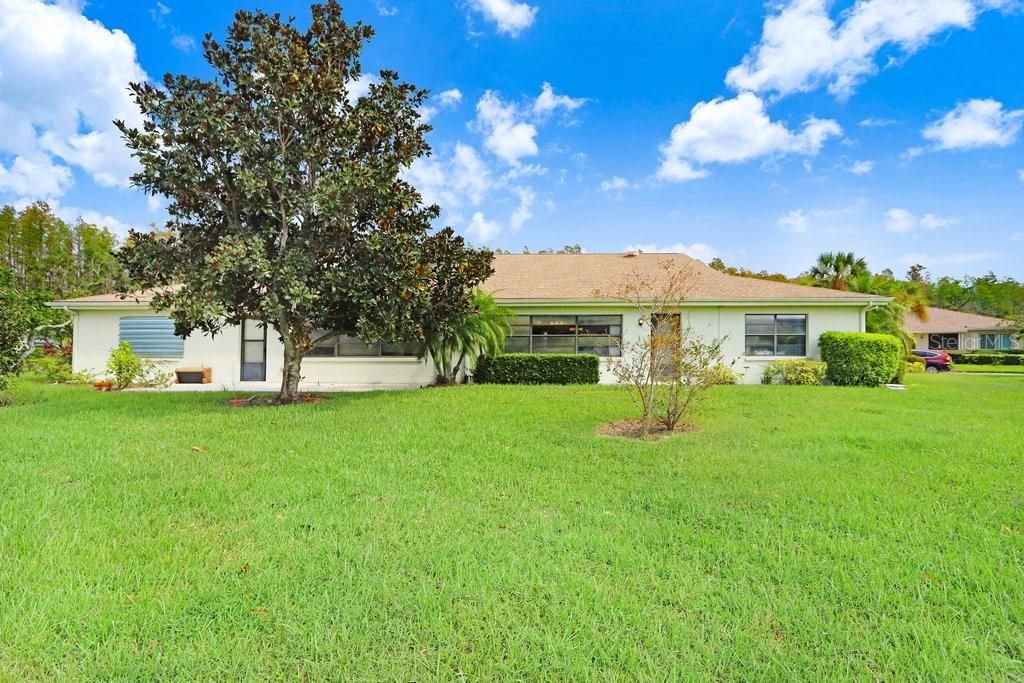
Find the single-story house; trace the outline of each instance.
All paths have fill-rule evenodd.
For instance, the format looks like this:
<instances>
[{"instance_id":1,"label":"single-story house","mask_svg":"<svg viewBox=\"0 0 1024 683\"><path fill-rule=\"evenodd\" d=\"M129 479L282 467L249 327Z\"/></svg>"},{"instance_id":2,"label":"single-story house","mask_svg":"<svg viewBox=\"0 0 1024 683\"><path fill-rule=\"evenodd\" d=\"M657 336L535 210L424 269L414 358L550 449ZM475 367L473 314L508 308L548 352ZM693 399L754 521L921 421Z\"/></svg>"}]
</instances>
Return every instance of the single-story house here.
<instances>
[{"instance_id":1,"label":"single-story house","mask_svg":"<svg viewBox=\"0 0 1024 683\"><path fill-rule=\"evenodd\" d=\"M603 357L601 382L615 382L611 367L625 344L651 332L635 307L595 295L638 273L657 279L665 274L665 261L690 272L688 294L678 312L682 324L710 337L725 337L724 352L743 382L758 383L763 365L776 358L817 358L819 336L826 331L864 331L866 310L890 300L884 297L733 276L715 270L683 254L545 254L495 255L494 274L483 287L516 315L506 349L511 352L594 354ZM68 310L73 318L73 369L102 374L111 349L128 340L137 354L154 359L167 368L207 368L212 381L208 388L261 391L276 389L282 368L282 341L256 321L230 328L213 338L197 333L186 339L175 336L170 318L150 308L150 297L144 293L125 300L113 294L53 302L51 306ZM303 389L319 390L424 386L435 380L431 363L417 358L408 344L364 344L354 337L339 335L320 343L303 362Z\"/></svg>"},{"instance_id":2,"label":"single-story house","mask_svg":"<svg viewBox=\"0 0 1024 683\"><path fill-rule=\"evenodd\" d=\"M938 308L928 307L928 321L923 321L911 314L906 317L905 326L915 339L915 349L924 350L964 351L985 350L1005 350L1022 348L1020 341L1014 338L1014 334L1007 321L999 318Z\"/></svg>"}]
</instances>

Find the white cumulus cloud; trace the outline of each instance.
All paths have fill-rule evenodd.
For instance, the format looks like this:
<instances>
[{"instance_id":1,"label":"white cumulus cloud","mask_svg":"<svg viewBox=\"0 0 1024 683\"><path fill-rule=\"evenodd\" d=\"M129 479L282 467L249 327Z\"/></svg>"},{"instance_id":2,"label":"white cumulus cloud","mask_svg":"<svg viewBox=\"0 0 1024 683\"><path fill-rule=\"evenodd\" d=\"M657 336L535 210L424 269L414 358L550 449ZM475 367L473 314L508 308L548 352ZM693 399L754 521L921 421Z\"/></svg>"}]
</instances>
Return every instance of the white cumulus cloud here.
<instances>
[{"instance_id":1,"label":"white cumulus cloud","mask_svg":"<svg viewBox=\"0 0 1024 683\"><path fill-rule=\"evenodd\" d=\"M84 17L76 3L47 4L37 0L0 0L0 152L17 157L7 172L7 186L18 183L14 176L25 177L30 163L38 174L49 166L48 179L42 186L43 190L59 193L69 186L67 173L52 168L60 164L80 167L103 186L127 186L129 176L137 167L111 121L120 118L134 126L141 125L141 117L127 90L128 82L148 80L138 62L134 43L125 33Z\"/></svg>"},{"instance_id":2,"label":"white cumulus cloud","mask_svg":"<svg viewBox=\"0 0 1024 683\"><path fill-rule=\"evenodd\" d=\"M519 231L534 215L532 208L535 202L536 198L535 192L530 188L526 187L519 187L514 189L519 198L519 203L509 219L509 224L510 230L514 233Z\"/></svg>"},{"instance_id":3,"label":"white cumulus cloud","mask_svg":"<svg viewBox=\"0 0 1024 683\"><path fill-rule=\"evenodd\" d=\"M0 193L7 192L20 197L32 197L37 199L56 198L62 196L74 183L72 172L67 166L56 164L48 157L40 155L33 159L20 156L14 158L9 168L0 163Z\"/></svg>"},{"instance_id":4,"label":"white cumulus cloud","mask_svg":"<svg viewBox=\"0 0 1024 683\"><path fill-rule=\"evenodd\" d=\"M550 114L560 109L569 112L575 111L587 103L587 98L575 98L565 95L559 95L555 93L553 86L549 83L545 82L542 86L542 91L533 103L533 113L542 116Z\"/></svg>"},{"instance_id":5,"label":"white cumulus cloud","mask_svg":"<svg viewBox=\"0 0 1024 683\"><path fill-rule=\"evenodd\" d=\"M768 155L793 153L812 156L818 153L828 138L842 134L842 129L836 121L808 117L800 130L793 131L780 122L770 120L761 98L752 93L742 93L731 99L718 98L695 105L691 111L690 119L675 126L668 141L661 146L662 162L658 175L661 179L671 181L685 181L704 177L708 172L699 165L714 163L737 163Z\"/></svg>"},{"instance_id":6,"label":"white cumulus cloud","mask_svg":"<svg viewBox=\"0 0 1024 683\"><path fill-rule=\"evenodd\" d=\"M873 170L876 162L869 160L857 160L846 169L851 173L857 175L869 175Z\"/></svg>"},{"instance_id":7,"label":"white cumulus cloud","mask_svg":"<svg viewBox=\"0 0 1024 683\"><path fill-rule=\"evenodd\" d=\"M714 258L717 252L711 245L700 242L696 242L688 245L682 242L678 242L670 245L659 246L653 243L637 244L632 244L625 247L624 252L635 251L646 253L681 253L699 259L706 261Z\"/></svg>"},{"instance_id":8,"label":"white cumulus cloud","mask_svg":"<svg viewBox=\"0 0 1024 683\"><path fill-rule=\"evenodd\" d=\"M909 211L902 208L893 208L886 211L886 221L885 226L888 231L900 234L910 232L916 226L916 217Z\"/></svg>"},{"instance_id":9,"label":"white cumulus cloud","mask_svg":"<svg viewBox=\"0 0 1024 683\"><path fill-rule=\"evenodd\" d=\"M538 9L526 3L513 0L470 0L470 6L496 25L499 32L510 36L514 38L519 36L522 31L528 28L534 23Z\"/></svg>"},{"instance_id":10,"label":"white cumulus cloud","mask_svg":"<svg viewBox=\"0 0 1024 683\"><path fill-rule=\"evenodd\" d=\"M1017 140L1024 122L1024 109L1012 110L1005 109L1002 103L993 99L973 99L959 104L940 119L926 127L922 132L923 137L932 143L933 149L940 150L962 150L986 147L1007 147Z\"/></svg>"},{"instance_id":11,"label":"white cumulus cloud","mask_svg":"<svg viewBox=\"0 0 1024 683\"><path fill-rule=\"evenodd\" d=\"M441 92L431 98L429 102L420 107L419 113L424 122L428 122L441 111L454 109L462 102L463 96L461 91L455 87Z\"/></svg>"},{"instance_id":12,"label":"white cumulus cloud","mask_svg":"<svg viewBox=\"0 0 1024 683\"><path fill-rule=\"evenodd\" d=\"M486 219L483 213L478 211L473 214L468 225L466 230L471 237L481 242L485 243L491 240L501 232L501 227L499 223Z\"/></svg>"},{"instance_id":13,"label":"white cumulus cloud","mask_svg":"<svg viewBox=\"0 0 1024 683\"><path fill-rule=\"evenodd\" d=\"M864 79L878 71L878 55L893 48L906 55L913 54L942 31L972 28L978 13L1007 3L993 0L860 0L834 18L830 14L833 3L826 0L788 0L778 5L776 10L765 19L761 40L726 76L727 84L737 90L775 93L779 95L811 91L825 84L833 95L842 98L848 97Z\"/></svg>"},{"instance_id":14,"label":"white cumulus cloud","mask_svg":"<svg viewBox=\"0 0 1024 683\"><path fill-rule=\"evenodd\" d=\"M932 213L926 213L919 218L909 210L902 208L891 208L885 212L885 228L890 232L898 234L908 233L919 227L928 230L937 230L955 225L960 222L960 218L943 216Z\"/></svg>"},{"instance_id":15,"label":"white cumulus cloud","mask_svg":"<svg viewBox=\"0 0 1024 683\"><path fill-rule=\"evenodd\" d=\"M519 164L522 158L535 156L540 152L536 140L538 130L536 126L525 121L519 120L517 108L514 104L504 102L495 91L486 91L477 104L477 124L485 137L485 147L497 156L514 166Z\"/></svg>"},{"instance_id":16,"label":"white cumulus cloud","mask_svg":"<svg viewBox=\"0 0 1024 683\"><path fill-rule=\"evenodd\" d=\"M797 234L806 234L809 230L809 218L802 209L795 209L779 217L776 222L776 225L786 232Z\"/></svg>"}]
</instances>

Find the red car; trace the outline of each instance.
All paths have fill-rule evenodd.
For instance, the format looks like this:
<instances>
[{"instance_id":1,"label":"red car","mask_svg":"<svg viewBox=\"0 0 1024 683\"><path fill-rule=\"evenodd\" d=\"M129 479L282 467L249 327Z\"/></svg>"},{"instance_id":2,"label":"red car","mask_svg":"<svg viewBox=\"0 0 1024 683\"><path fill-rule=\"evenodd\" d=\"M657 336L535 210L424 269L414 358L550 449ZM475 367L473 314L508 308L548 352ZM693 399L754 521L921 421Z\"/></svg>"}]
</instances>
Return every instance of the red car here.
<instances>
[{"instance_id":1,"label":"red car","mask_svg":"<svg viewBox=\"0 0 1024 683\"><path fill-rule=\"evenodd\" d=\"M923 359L926 366L926 372L933 373L948 371L952 371L952 360L948 353L944 351L934 350L913 350L912 354Z\"/></svg>"}]
</instances>

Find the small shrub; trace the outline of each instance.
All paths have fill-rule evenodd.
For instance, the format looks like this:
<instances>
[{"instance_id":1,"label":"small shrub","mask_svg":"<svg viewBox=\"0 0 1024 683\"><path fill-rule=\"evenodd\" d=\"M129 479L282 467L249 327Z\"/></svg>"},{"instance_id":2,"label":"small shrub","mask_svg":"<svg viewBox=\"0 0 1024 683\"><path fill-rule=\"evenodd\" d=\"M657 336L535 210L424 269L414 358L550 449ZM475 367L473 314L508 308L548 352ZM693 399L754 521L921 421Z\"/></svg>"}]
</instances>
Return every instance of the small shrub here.
<instances>
[{"instance_id":1,"label":"small shrub","mask_svg":"<svg viewBox=\"0 0 1024 683\"><path fill-rule=\"evenodd\" d=\"M824 381L827 370L825 362L810 360L777 360L769 363L764 367L761 380L763 384L808 385L821 385Z\"/></svg>"},{"instance_id":2,"label":"small shrub","mask_svg":"<svg viewBox=\"0 0 1024 683\"><path fill-rule=\"evenodd\" d=\"M717 365L709 371L709 383L715 385L734 385L738 382L739 376L730 368L723 365Z\"/></svg>"},{"instance_id":3,"label":"small shrub","mask_svg":"<svg viewBox=\"0 0 1024 683\"><path fill-rule=\"evenodd\" d=\"M492 358L480 357L474 372L474 378L477 382L495 384L598 384L600 375L599 358L593 355L541 354L501 354Z\"/></svg>"},{"instance_id":4,"label":"small shrub","mask_svg":"<svg viewBox=\"0 0 1024 683\"><path fill-rule=\"evenodd\" d=\"M69 358L62 354L56 353L44 354L31 358L28 364L29 369L42 375L47 382L60 384L71 382L73 378L72 366Z\"/></svg>"},{"instance_id":5,"label":"small shrub","mask_svg":"<svg viewBox=\"0 0 1024 683\"><path fill-rule=\"evenodd\" d=\"M909 374L924 373L926 370L926 366L924 362L905 361L905 374Z\"/></svg>"},{"instance_id":6,"label":"small shrub","mask_svg":"<svg viewBox=\"0 0 1024 683\"><path fill-rule=\"evenodd\" d=\"M142 359L134 353L129 342L124 341L111 352L106 366L109 377L116 389L124 389L136 384L143 376L143 366Z\"/></svg>"},{"instance_id":7,"label":"small shrub","mask_svg":"<svg viewBox=\"0 0 1024 683\"><path fill-rule=\"evenodd\" d=\"M819 340L822 359L827 365L826 378L834 384L844 386L879 386L902 379L905 363L902 359L903 351L901 344L896 338L885 334L838 332L825 332Z\"/></svg>"}]
</instances>

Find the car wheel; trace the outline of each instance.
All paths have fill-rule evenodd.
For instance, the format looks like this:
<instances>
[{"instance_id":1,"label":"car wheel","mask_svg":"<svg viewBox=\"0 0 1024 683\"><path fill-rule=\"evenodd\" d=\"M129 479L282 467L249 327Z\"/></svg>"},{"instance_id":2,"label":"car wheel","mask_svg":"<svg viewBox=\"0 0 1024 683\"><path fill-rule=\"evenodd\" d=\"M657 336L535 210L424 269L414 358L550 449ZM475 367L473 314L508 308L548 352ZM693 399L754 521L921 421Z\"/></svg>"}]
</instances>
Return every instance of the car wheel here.
<instances>
[{"instance_id":1,"label":"car wheel","mask_svg":"<svg viewBox=\"0 0 1024 683\"><path fill-rule=\"evenodd\" d=\"M931 365L930 365L926 367L926 373L930 373L934 374L939 372L939 368L935 366Z\"/></svg>"}]
</instances>

